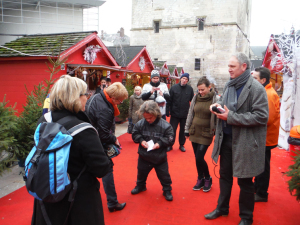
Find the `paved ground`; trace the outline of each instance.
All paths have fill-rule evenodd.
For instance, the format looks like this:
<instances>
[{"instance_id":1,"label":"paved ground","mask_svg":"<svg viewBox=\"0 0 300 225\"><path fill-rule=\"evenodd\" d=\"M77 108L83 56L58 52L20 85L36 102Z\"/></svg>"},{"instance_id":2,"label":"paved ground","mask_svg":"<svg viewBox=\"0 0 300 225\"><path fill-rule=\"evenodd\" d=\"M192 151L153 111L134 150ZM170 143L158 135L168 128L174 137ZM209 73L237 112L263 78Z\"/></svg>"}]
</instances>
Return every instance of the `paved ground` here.
<instances>
[{"instance_id":1,"label":"paved ground","mask_svg":"<svg viewBox=\"0 0 300 225\"><path fill-rule=\"evenodd\" d=\"M25 185L24 181L23 180L23 174L24 168L22 168L17 165L4 172L0 178L0 198L20 188ZM117 137L127 132L128 122L127 122L120 124L116 124L116 135Z\"/></svg>"}]
</instances>

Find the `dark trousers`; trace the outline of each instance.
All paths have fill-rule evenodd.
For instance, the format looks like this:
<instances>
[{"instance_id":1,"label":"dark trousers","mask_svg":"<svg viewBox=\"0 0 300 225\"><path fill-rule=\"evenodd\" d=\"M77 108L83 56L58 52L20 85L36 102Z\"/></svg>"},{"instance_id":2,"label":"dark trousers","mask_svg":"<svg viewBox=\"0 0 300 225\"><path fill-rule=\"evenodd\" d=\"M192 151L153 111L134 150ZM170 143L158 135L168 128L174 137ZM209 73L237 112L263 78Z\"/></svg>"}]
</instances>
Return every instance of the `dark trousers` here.
<instances>
[{"instance_id":1,"label":"dark trousers","mask_svg":"<svg viewBox=\"0 0 300 225\"><path fill-rule=\"evenodd\" d=\"M232 153L232 136L224 134L223 142L222 142L220 155L220 193L218 201L218 205L217 208L221 211L225 213L229 213L229 204L233 182L233 176ZM254 190L253 177L250 178L238 178L238 184L240 188L239 203L240 214L238 215L243 219L253 222L254 198Z\"/></svg>"},{"instance_id":2,"label":"dark trousers","mask_svg":"<svg viewBox=\"0 0 300 225\"><path fill-rule=\"evenodd\" d=\"M266 146L265 151L265 168L263 173L255 177L254 183L256 192L256 194L263 198L268 198L268 192L270 177L270 167L271 153L271 149L275 148L277 146Z\"/></svg>"},{"instance_id":3,"label":"dark trousers","mask_svg":"<svg viewBox=\"0 0 300 225\"><path fill-rule=\"evenodd\" d=\"M141 188L145 187L146 186L146 182L148 175L153 168L155 169L157 176L160 182L163 187L163 191L170 190L172 190L171 185L172 183L168 168L168 162L166 161L160 164L154 164L146 161L140 157L138 159L138 165L137 170L138 168L137 182L137 186Z\"/></svg>"},{"instance_id":4,"label":"dark trousers","mask_svg":"<svg viewBox=\"0 0 300 225\"><path fill-rule=\"evenodd\" d=\"M185 136L184 135L184 131L186 120L186 118L179 118L172 116L171 115L170 123L173 129L174 133L174 140L176 140L176 133L178 125L179 124L180 124L179 139L179 143L180 145L184 145L186 140Z\"/></svg>"},{"instance_id":5,"label":"dark trousers","mask_svg":"<svg viewBox=\"0 0 300 225\"><path fill-rule=\"evenodd\" d=\"M112 166L110 170L103 178L102 176L102 181L104 188L104 190L106 194L107 199L107 203L108 207L113 207L117 204L118 204L117 196L115 188L114 178L113 173L113 168Z\"/></svg>"},{"instance_id":6,"label":"dark trousers","mask_svg":"<svg viewBox=\"0 0 300 225\"><path fill-rule=\"evenodd\" d=\"M207 179L211 178L210 177L208 166L205 160L204 161L204 157L209 146L210 145L204 145L192 142L192 144L195 156L197 172L198 172L198 178L199 180L205 177Z\"/></svg>"}]
</instances>

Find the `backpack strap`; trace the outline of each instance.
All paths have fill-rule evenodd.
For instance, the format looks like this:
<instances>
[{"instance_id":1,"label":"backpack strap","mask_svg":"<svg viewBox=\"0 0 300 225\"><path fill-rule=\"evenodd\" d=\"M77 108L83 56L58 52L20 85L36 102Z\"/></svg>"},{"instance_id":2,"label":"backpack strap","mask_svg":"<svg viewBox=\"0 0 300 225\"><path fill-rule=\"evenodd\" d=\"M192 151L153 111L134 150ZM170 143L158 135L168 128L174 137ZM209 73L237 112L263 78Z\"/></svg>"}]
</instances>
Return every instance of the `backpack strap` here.
<instances>
[{"instance_id":1,"label":"backpack strap","mask_svg":"<svg viewBox=\"0 0 300 225\"><path fill-rule=\"evenodd\" d=\"M52 123L52 118L51 111L49 112L44 114L44 117L46 121L50 123L51 121Z\"/></svg>"},{"instance_id":2,"label":"backpack strap","mask_svg":"<svg viewBox=\"0 0 300 225\"><path fill-rule=\"evenodd\" d=\"M84 130L90 128L96 131L96 132L98 136L98 133L96 129L89 123L84 122L82 123L81 123L69 129L68 131L72 137Z\"/></svg>"}]
</instances>

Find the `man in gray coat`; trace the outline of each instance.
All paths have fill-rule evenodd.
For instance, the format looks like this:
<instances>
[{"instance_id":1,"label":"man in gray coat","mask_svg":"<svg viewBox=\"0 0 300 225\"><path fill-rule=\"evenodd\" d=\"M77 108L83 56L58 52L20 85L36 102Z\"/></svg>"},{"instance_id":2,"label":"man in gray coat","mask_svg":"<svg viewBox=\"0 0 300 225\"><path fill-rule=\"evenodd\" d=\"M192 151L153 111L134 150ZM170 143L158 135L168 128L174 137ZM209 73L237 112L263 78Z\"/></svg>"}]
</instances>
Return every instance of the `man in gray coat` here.
<instances>
[{"instance_id":1,"label":"man in gray coat","mask_svg":"<svg viewBox=\"0 0 300 225\"><path fill-rule=\"evenodd\" d=\"M230 79L225 86L223 94L219 101L210 107L212 113L216 114L218 118L212 158L217 163L220 154L220 192L217 207L214 211L204 216L207 219L215 219L221 216L227 216L229 212L229 204L234 176L238 178L238 184L240 188L239 203L241 221L238 225L248 225L253 223L254 197L254 189L253 178L264 171L266 132L268 117L268 102L266 93L262 85L253 78L250 73L250 60L244 53L238 53L230 58L228 66L229 67ZM212 106L221 107L225 109L225 113L217 113L212 110Z\"/></svg>"}]
</instances>

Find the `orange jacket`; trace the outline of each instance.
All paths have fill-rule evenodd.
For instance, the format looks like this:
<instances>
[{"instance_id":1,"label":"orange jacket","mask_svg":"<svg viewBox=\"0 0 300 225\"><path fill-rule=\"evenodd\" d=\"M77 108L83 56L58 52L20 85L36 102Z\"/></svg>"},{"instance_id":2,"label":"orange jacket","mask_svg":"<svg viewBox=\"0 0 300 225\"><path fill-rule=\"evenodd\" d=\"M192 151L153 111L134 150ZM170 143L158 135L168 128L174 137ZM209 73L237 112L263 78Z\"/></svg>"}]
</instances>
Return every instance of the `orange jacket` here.
<instances>
[{"instance_id":1,"label":"orange jacket","mask_svg":"<svg viewBox=\"0 0 300 225\"><path fill-rule=\"evenodd\" d=\"M278 144L279 129L280 123L280 102L278 94L276 92L272 86L271 82L265 86L265 89L267 94L269 110L269 118L267 124L267 131L266 146L273 146Z\"/></svg>"}]
</instances>

